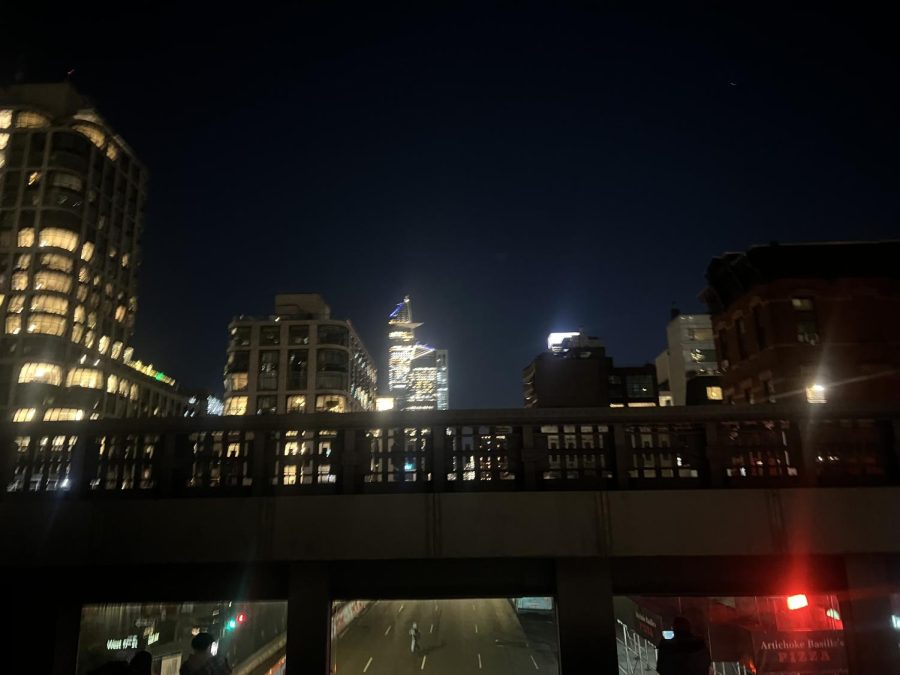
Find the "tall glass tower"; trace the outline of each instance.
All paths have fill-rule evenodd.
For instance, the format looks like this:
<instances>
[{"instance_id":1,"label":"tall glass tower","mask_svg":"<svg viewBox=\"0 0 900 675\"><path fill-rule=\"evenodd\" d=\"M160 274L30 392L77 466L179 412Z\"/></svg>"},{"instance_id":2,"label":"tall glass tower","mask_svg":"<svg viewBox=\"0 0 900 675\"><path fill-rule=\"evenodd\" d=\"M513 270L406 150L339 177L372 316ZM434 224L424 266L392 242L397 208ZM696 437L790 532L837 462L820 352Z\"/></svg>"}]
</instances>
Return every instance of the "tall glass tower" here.
<instances>
[{"instance_id":1,"label":"tall glass tower","mask_svg":"<svg viewBox=\"0 0 900 675\"><path fill-rule=\"evenodd\" d=\"M415 342L415 329L423 324L413 321L410 297L405 296L403 301L396 306L389 317L389 392L394 400L394 409L405 410L424 410L447 409L449 397L446 350L437 350L431 346Z\"/></svg>"}]
</instances>

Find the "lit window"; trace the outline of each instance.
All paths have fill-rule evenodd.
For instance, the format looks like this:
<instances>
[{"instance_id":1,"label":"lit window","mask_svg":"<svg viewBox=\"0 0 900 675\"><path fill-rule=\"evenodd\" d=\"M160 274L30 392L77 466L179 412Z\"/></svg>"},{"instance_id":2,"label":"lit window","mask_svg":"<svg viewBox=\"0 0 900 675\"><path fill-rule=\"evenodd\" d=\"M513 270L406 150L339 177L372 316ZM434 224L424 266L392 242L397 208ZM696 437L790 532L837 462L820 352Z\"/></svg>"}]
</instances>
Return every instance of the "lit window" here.
<instances>
[{"instance_id":1,"label":"lit window","mask_svg":"<svg viewBox=\"0 0 900 675\"><path fill-rule=\"evenodd\" d=\"M89 282L90 278L90 270L86 267L82 266L79 270L79 274L78 278L79 282L85 284Z\"/></svg>"},{"instance_id":2,"label":"lit window","mask_svg":"<svg viewBox=\"0 0 900 675\"><path fill-rule=\"evenodd\" d=\"M12 421L20 423L23 422L29 422L33 420L35 416L36 412L36 408L19 408L13 413Z\"/></svg>"},{"instance_id":3,"label":"lit window","mask_svg":"<svg viewBox=\"0 0 900 675\"><path fill-rule=\"evenodd\" d=\"M75 324L72 329L71 340L76 343L80 343L84 332L84 327L80 324Z\"/></svg>"},{"instance_id":4,"label":"lit window","mask_svg":"<svg viewBox=\"0 0 900 675\"><path fill-rule=\"evenodd\" d=\"M59 386L62 382L62 371L61 367L54 364L43 362L27 362L20 368L18 379L18 383L26 383L37 382Z\"/></svg>"},{"instance_id":5,"label":"lit window","mask_svg":"<svg viewBox=\"0 0 900 675\"><path fill-rule=\"evenodd\" d=\"M328 395L318 395L316 398L316 412L329 412L342 413L346 411L346 400L344 396L327 394Z\"/></svg>"},{"instance_id":6,"label":"lit window","mask_svg":"<svg viewBox=\"0 0 900 675\"><path fill-rule=\"evenodd\" d=\"M107 377L107 384L106 391L111 394L115 394L117 392L119 379L116 375L112 374Z\"/></svg>"},{"instance_id":7,"label":"lit window","mask_svg":"<svg viewBox=\"0 0 900 675\"><path fill-rule=\"evenodd\" d=\"M95 312L89 312L87 319L87 324L89 328L95 328L97 323L97 316Z\"/></svg>"},{"instance_id":8,"label":"lit window","mask_svg":"<svg viewBox=\"0 0 900 675\"><path fill-rule=\"evenodd\" d=\"M11 286L12 290L28 290L28 272L14 272L11 277Z\"/></svg>"},{"instance_id":9,"label":"lit window","mask_svg":"<svg viewBox=\"0 0 900 675\"><path fill-rule=\"evenodd\" d=\"M816 403L818 404L827 402L826 387L821 384L815 383L805 388L807 401L810 403Z\"/></svg>"},{"instance_id":10,"label":"lit window","mask_svg":"<svg viewBox=\"0 0 900 675\"><path fill-rule=\"evenodd\" d=\"M17 314L23 312L26 297L23 295L14 295L10 297L7 309L8 313L13 314Z\"/></svg>"},{"instance_id":11,"label":"lit window","mask_svg":"<svg viewBox=\"0 0 900 675\"><path fill-rule=\"evenodd\" d=\"M129 264L130 258L130 254L126 253L125 252L122 256L121 260L121 264L123 268L127 268Z\"/></svg>"},{"instance_id":12,"label":"lit window","mask_svg":"<svg viewBox=\"0 0 900 675\"><path fill-rule=\"evenodd\" d=\"M287 397L286 410L289 413L306 412L306 396L302 395L292 395Z\"/></svg>"},{"instance_id":13,"label":"lit window","mask_svg":"<svg viewBox=\"0 0 900 675\"><path fill-rule=\"evenodd\" d=\"M124 397L128 398L129 389L129 385L128 381L121 377L119 384L118 394Z\"/></svg>"},{"instance_id":14,"label":"lit window","mask_svg":"<svg viewBox=\"0 0 900 675\"><path fill-rule=\"evenodd\" d=\"M246 391L248 384L248 373L244 372L239 372L237 373L230 373L228 377L228 383L229 391Z\"/></svg>"},{"instance_id":15,"label":"lit window","mask_svg":"<svg viewBox=\"0 0 900 675\"><path fill-rule=\"evenodd\" d=\"M101 354L105 354L109 348L110 344L110 338L107 336L101 336L98 345L98 350Z\"/></svg>"},{"instance_id":16,"label":"lit window","mask_svg":"<svg viewBox=\"0 0 900 675\"><path fill-rule=\"evenodd\" d=\"M91 242L84 242L81 251L81 257L84 261L88 262L92 259L95 249L95 245Z\"/></svg>"},{"instance_id":17,"label":"lit window","mask_svg":"<svg viewBox=\"0 0 900 675\"><path fill-rule=\"evenodd\" d=\"M76 305L74 312L74 321L77 323L85 323L86 315L85 309L83 305Z\"/></svg>"},{"instance_id":18,"label":"lit window","mask_svg":"<svg viewBox=\"0 0 900 675\"><path fill-rule=\"evenodd\" d=\"M49 314L43 314L33 313L29 316L27 328L27 333L34 333L61 336L65 334L67 327L67 322L65 318Z\"/></svg>"},{"instance_id":19,"label":"lit window","mask_svg":"<svg viewBox=\"0 0 900 675\"><path fill-rule=\"evenodd\" d=\"M708 400L714 400L718 401L723 400L723 395L722 388L718 386L707 386L706 389L706 395Z\"/></svg>"},{"instance_id":20,"label":"lit window","mask_svg":"<svg viewBox=\"0 0 900 675\"><path fill-rule=\"evenodd\" d=\"M79 421L84 419L85 414L83 410L71 408L49 408L44 414L43 421Z\"/></svg>"},{"instance_id":21,"label":"lit window","mask_svg":"<svg viewBox=\"0 0 900 675\"><path fill-rule=\"evenodd\" d=\"M21 333L21 324L22 326L21 316L17 315L11 315L6 318L5 327L5 333L15 335Z\"/></svg>"},{"instance_id":22,"label":"lit window","mask_svg":"<svg viewBox=\"0 0 900 675\"><path fill-rule=\"evenodd\" d=\"M292 485L296 484L297 480L297 467L294 465L288 465L283 468L283 485Z\"/></svg>"},{"instance_id":23,"label":"lit window","mask_svg":"<svg viewBox=\"0 0 900 675\"><path fill-rule=\"evenodd\" d=\"M113 360L118 360L122 354L123 344L121 341L115 341L112 345L110 356Z\"/></svg>"},{"instance_id":24,"label":"lit window","mask_svg":"<svg viewBox=\"0 0 900 675\"><path fill-rule=\"evenodd\" d=\"M67 294L71 291L72 281L70 276L62 272L50 271L42 271L35 273L34 284L35 290L48 290Z\"/></svg>"},{"instance_id":25,"label":"lit window","mask_svg":"<svg viewBox=\"0 0 900 675\"><path fill-rule=\"evenodd\" d=\"M70 369L66 383L66 387L81 387L93 389L103 389L104 385L104 377L102 372L98 369L79 367Z\"/></svg>"},{"instance_id":26,"label":"lit window","mask_svg":"<svg viewBox=\"0 0 900 675\"><path fill-rule=\"evenodd\" d=\"M15 126L18 128L35 128L46 127L50 125L48 118L36 112L25 111L23 112L19 112L16 116Z\"/></svg>"},{"instance_id":27,"label":"lit window","mask_svg":"<svg viewBox=\"0 0 900 675\"><path fill-rule=\"evenodd\" d=\"M126 314L126 307L123 305L118 305L115 311L115 320L120 322L124 321Z\"/></svg>"},{"instance_id":28,"label":"lit window","mask_svg":"<svg viewBox=\"0 0 900 675\"><path fill-rule=\"evenodd\" d=\"M32 171L27 178L27 186L33 186L40 182L41 176L41 172L37 171Z\"/></svg>"},{"instance_id":29,"label":"lit window","mask_svg":"<svg viewBox=\"0 0 900 675\"><path fill-rule=\"evenodd\" d=\"M0 128L8 128L12 126L12 110L0 110Z\"/></svg>"},{"instance_id":30,"label":"lit window","mask_svg":"<svg viewBox=\"0 0 900 675\"><path fill-rule=\"evenodd\" d=\"M61 297L50 295L36 295L32 297L30 309L35 312L43 312L65 316L68 311L68 300Z\"/></svg>"},{"instance_id":31,"label":"lit window","mask_svg":"<svg viewBox=\"0 0 900 675\"><path fill-rule=\"evenodd\" d=\"M20 270L27 270L30 268L31 260L31 254L22 254L18 256L16 263L15 269Z\"/></svg>"},{"instance_id":32,"label":"lit window","mask_svg":"<svg viewBox=\"0 0 900 675\"><path fill-rule=\"evenodd\" d=\"M60 228L48 227L50 228L42 228L39 239L39 247L52 247L61 248L70 251L75 251L78 244L78 235L68 230Z\"/></svg>"},{"instance_id":33,"label":"lit window","mask_svg":"<svg viewBox=\"0 0 900 675\"><path fill-rule=\"evenodd\" d=\"M95 340L95 335L94 331L88 330L85 335L84 344L86 348L92 348L94 344Z\"/></svg>"},{"instance_id":34,"label":"lit window","mask_svg":"<svg viewBox=\"0 0 900 675\"><path fill-rule=\"evenodd\" d=\"M139 388L137 384L131 384L129 390L129 396L131 400L138 400L139 396Z\"/></svg>"},{"instance_id":35,"label":"lit window","mask_svg":"<svg viewBox=\"0 0 900 675\"><path fill-rule=\"evenodd\" d=\"M10 136L8 133L0 133L0 151L6 148L8 144Z\"/></svg>"},{"instance_id":36,"label":"lit window","mask_svg":"<svg viewBox=\"0 0 900 675\"><path fill-rule=\"evenodd\" d=\"M248 403L248 396L234 396L226 399L225 406L224 415L246 415Z\"/></svg>"},{"instance_id":37,"label":"lit window","mask_svg":"<svg viewBox=\"0 0 900 675\"><path fill-rule=\"evenodd\" d=\"M18 247L30 247L34 245L34 228L23 228L18 232L17 239L17 243Z\"/></svg>"},{"instance_id":38,"label":"lit window","mask_svg":"<svg viewBox=\"0 0 900 675\"><path fill-rule=\"evenodd\" d=\"M75 124L72 128L82 134L98 148L102 148L105 143L105 136L102 131L93 126L81 124Z\"/></svg>"},{"instance_id":39,"label":"lit window","mask_svg":"<svg viewBox=\"0 0 900 675\"><path fill-rule=\"evenodd\" d=\"M41 254L40 262L41 266L48 269L67 273L71 273L74 267L74 263L72 259L64 255L52 253Z\"/></svg>"},{"instance_id":40,"label":"lit window","mask_svg":"<svg viewBox=\"0 0 900 675\"><path fill-rule=\"evenodd\" d=\"M79 301L83 302L87 299L88 293L88 287L83 284L79 284L76 292L76 296Z\"/></svg>"},{"instance_id":41,"label":"lit window","mask_svg":"<svg viewBox=\"0 0 900 675\"><path fill-rule=\"evenodd\" d=\"M109 159L113 161L117 160L118 152L118 148L111 142L106 149L106 154Z\"/></svg>"}]
</instances>

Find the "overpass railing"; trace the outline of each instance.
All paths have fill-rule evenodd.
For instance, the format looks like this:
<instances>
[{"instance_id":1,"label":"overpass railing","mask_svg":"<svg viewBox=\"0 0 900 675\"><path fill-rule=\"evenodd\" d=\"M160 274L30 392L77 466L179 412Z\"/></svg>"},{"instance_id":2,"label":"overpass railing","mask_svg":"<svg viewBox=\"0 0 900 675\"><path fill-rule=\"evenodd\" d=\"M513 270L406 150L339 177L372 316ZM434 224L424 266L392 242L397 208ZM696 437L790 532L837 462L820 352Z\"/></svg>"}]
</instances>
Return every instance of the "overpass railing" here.
<instances>
[{"instance_id":1,"label":"overpass railing","mask_svg":"<svg viewBox=\"0 0 900 675\"><path fill-rule=\"evenodd\" d=\"M162 418L8 424L1 429L3 498L40 494L68 495L76 498L225 496L433 492L712 488L887 485L900 483L900 407L771 406L614 409L530 409L289 415L243 417Z\"/></svg>"}]
</instances>

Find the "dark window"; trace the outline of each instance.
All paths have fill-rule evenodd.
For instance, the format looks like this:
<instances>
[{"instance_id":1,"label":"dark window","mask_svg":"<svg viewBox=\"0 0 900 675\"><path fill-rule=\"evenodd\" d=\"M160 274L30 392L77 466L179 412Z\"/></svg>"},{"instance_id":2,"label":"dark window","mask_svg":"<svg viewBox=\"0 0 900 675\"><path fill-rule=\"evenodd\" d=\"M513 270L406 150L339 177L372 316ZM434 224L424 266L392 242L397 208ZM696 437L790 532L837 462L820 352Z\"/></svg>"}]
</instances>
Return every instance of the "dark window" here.
<instances>
[{"instance_id":1,"label":"dark window","mask_svg":"<svg viewBox=\"0 0 900 675\"><path fill-rule=\"evenodd\" d=\"M251 326L237 326L231 329L231 346L242 347L249 346L251 339Z\"/></svg>"},{"instance_id":2,"label":"dark window","mask_svg":"<svg viewBox=\"0 0 900 675\"><path fill-rule=\"evenodd\" d=\"M347 375L339 372L318 372L316 379L316 389L328 389L347 390Z\"/></svg>"},{"instance_id":3,"label":"dark window","mask_svg":"<svg viewBox=\"0 0 900 675\"><path fill-rule=\"evenodd\" d=\"M775 394L774 387L771 380L764 380L763 383L765 396L767 401L771 403L775 401Z\"/></svg>"},{"instance_id":4,"label":"dark window","mask_svg":"<svg viewBox=\"0 0 900 675\"><path fill-rule=\"evenodd\" d=\"M336 325L319 325L318 330L318 342L321 344L327 344L344 346L348 346L349 335L347 327Z\"/></svg>"},{"instance_id":5,"label":"dark window","mask_svg":"<svg viewBox=\"0 0 900 675\"><path fill-rule=\"evenodd\" d=\"M288 327L288 345L305 345L309 343L309 326L304 324L305 325L292 325Z\"/></svg>"},{"instance_id":6,"label":"dark window","mask_svg":"<svg viewBox=\"0 0 900 675\"><path fill-rule=\"evenodd\" d=\"M717 337L717 346L718 354L720 361L727 361L729 356L727 348L727 342L726 331L723 329L718 332Z\"/></svg>"},{"instance_id":7,"label":"dark window","mask_svg":"<svg viewBox=\"0 0 900 675\"><path fill-rule=\"evenodd\" d=\"M757 344L760 351L767 347L767 339L763 323L761 307L757 306L753 308L753 320L755 329Z\"/></svg>"},{"instance_id":8,"label":"dark window","mask_svg":"<svg viewBox=\"0 0 900 675\"><path fill-rule=\"evenodd\" d=\"M300 350L290 350L288 353L288 363L287 388L293 390L302 390L307 388L308 350L302 349Z\"/></svg>"},{"instance_id":9,"label":"dark window","mask_svg":"<svg viewBox=\"0 0 900 675\"><path fill-rule=\"evenodd\" d=\"M277 389L278 379L278 373L279 351L275 350L268 350L259 352L259 362L258 385L258 390L273 390Z\"/></svg>"},{"instance_id":10,"label":"dark window","mask_svg":"<svg viewBox=\"0 0 900 675\"><path fill-rule=\"evenodd\" d=\"M626 389L628 400L654 398L653 385L653 377L650 375L628 375L626 378Z\"/></svg>"},{"instance_id":11,"label":"dark window","mask_svg":"<svg viewBox=\"0 0 900 675\"><path fill-rule=\"evenodd\" d=\"M276 396L273 395L257 396L257 410L256 414L260 415L271 414L275 414L277 410Z\"/></svg>"},{"instance_id":12,"label":"dark window","mask_svg":"<svg viewBox=\"0 0 900 675\"><path fill-rule=\"evenodd\" d=\"M229 353L227 368L228 372L247 372L249 369L249 351L237 351Z\"/></svg>"},{"instance_id":13,"label":"dark window","mask_svg":"<svg viewBox=\"0 0 900 675\"><path fill-rule=\"evenodd\" d=\"M317 370L320 372L333 372L346 373L348 370L348 353L342 350L330 349L319 349L318 356Z\"/></svg>"},{"instance_id":14,"label":"dark window","mask_svg":"<svg viewBox=\"0 0 900 675\"><path fill-rule=\"evenodd\" d=\"M280 344L280 339L281 325L276 326L264 326L260 328L260 344L263 346L276 346Z\"/></svg>"},{"instance_id":15,"label":"dark window","mask_svg":"<svg viewBox=\"0 0 900 675\"><path fill-rule=\"evenodd\" d=\"M738 318L736 322L737 339L739 358L744 360L747 356L746 333L746 327L743 318Z\"/></svg>"},{"instance_id":16,"label":"dark window","mask_svg":"<svg viewBox=\"0 0 900 675\"><path fill-rule=\"evenodd\" d=\"M818 343L819 339L815 306L813 299L808 297L796 297L792 299L792 305L794 309L797 326L797 340L800 342L814 345Z\"/></svg>"},{"instance_id":17,"label":"dark window","mask_svg":"<svg viewBox=\"0 0 900 675\"><path fill-rule=\"evenodd\" d=\"M749 404L754 404L754 397L752 388L745 388L744 394L745 402Z\"/></svg>"}]
</instances>

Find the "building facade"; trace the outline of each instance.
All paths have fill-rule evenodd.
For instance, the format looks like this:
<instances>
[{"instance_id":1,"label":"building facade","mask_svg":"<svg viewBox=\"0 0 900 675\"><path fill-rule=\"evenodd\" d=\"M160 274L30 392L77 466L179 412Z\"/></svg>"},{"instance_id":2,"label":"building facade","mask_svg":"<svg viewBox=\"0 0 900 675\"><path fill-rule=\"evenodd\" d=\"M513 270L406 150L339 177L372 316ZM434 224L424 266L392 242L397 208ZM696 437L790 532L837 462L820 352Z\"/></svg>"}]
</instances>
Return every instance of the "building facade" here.
<instances>
[{"instance_id":1,"label":"building facade","mask_svg":"<svg viewBox=\"0 0 900 675\"><path fill-rule=\"evenodd\" d=\"M653 407L659 405L659 394L654 366L616 367L599 340L580 332L552 333L548 338L548 350L538 355L523 371L524 407L556 408L569 407Z\"/></svg>"},{"instance_id":2,"label":"building facade","mask_svg":"<svg viewBox=\"0 0 900 675\"><path fill-rule=\"evenodd\" d=\"M671 319L667 327L667 348L656 358L656 368L660 391L668 391L671 397L672 404L678 406L692 404L713 403L721 401L722 393L717 381L719 371L711 320L709 314L681 314L677 310L673 310ZM687 383L699 377L702 381L689 388Z\"/></svg>"},{"instance_id":3,"label":"building facade","mask_svg":"<svg viewBox=\"0 0 900 675\"><path fill-rule=\"evenodd\" d=\"M780 400L863 402L883 403L900 400L900 268L897 264L900 242L858 242L755 246L742 253L728 253L712 260L706 273L708 286L703 295L711 310L726 402L750 404Z\"/></svg>"},{"instance_id":4,"label":"building facade","mask_svg":"<svg viewBox=\"0 0 900 675\"><path fill-rule=\"evenodd\" d=\"M416 342L414 330L423 324L413 321L410 297L406 296L389 315L388 326L389 354L389 395L393 400L393 410L440 410L449 408L449 387L448 352Z\"/></svg>"},{"instance_id":5,"label":"building facade","mask_svg":"<svg viewBox=\"0 0 900 675\"><path fill-rule=\"evenodd\" d=\"M236 317L229 326L229 341L225 371L225 415L240 415L320 412L350 412L376 410L376 368L350 321L332 319L330 309L319 294L287 294L276 296L275 314L267 317Z\"/></svg>"},{"instance_id":6,"label":"building facade","mask_svg":"<svg viewBox=\"0 0 900 675\"><path fill-rule=\"evenodd\" d=\"M131 345L137 307L137 274L140 264L140 240L146 198L147 172L125 142L110 129L89 103L68 84L18 85L0 90L0 312L3 334L0 344L0 413L5 420L20 421L190 414L192 408L172 378L134 358Z\"/></svg>"}]
</instances>

